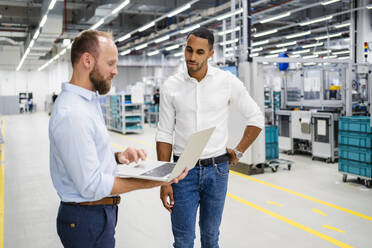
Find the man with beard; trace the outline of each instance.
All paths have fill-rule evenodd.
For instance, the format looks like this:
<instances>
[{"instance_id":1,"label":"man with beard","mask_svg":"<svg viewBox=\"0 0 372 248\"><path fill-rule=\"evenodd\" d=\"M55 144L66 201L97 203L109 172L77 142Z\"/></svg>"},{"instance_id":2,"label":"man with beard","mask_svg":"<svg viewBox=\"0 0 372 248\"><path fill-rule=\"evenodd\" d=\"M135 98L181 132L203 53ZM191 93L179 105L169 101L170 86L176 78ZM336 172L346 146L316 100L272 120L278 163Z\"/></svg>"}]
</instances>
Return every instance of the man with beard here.
<instances>
[{"instance_id":1,"label":"man with beard","mask_svg":"<svg viewBox=\"0 0 372 248\"><path fill-rule=\"evenodd\" d=\"M191 32L187 37L185 52L186 67L170 78L165 82L161 90L160 108L158 130L156 138L158 159L164 161L170 161L173 149L173 157L176 162L182 153L191 134L199 130L216 126L216 128L200 159L194 168L190 170L186 178L176 185L165 185L161 187L160 197L164 206L171 214L172 228L174 239L173 246L177 248L192 248L194 244L196 215L199 207L199 223L202 248L218 248L219 231L227 189L229 165L235 165L259 134L264 125L264 117L258 106L249 95L242 82L231 73L208 65L208 60L214 53L213 49L214 37L212 32L204 28L198 28ZM234 149L227 148L228 134L227 123L230 103L236 105L245 120L246 128L240 141Z\"/></svg>"},{"instance_id":2,"label":"man with beard","mask_svg":"<svg viewBox=\"0 0 372 248\"><path fill-rule=\"evenodd\" d=\"M89 30L83 32L76 37L71 48L71 59L73 70L71 81L62 85L62 91L56 101L49 124L50 154L50 171L53 183L61 200L57 218L57 231L62 243L66 247L102 248L115 247L115 228L117 221L117 212L120 201L120 194L139 189L149 188L169 184L147 180L118 178L113 175L118 163L125 164L147 158L144 150L129 148L122 152L113 153L110 142L110 138L105 125L98 98L100 94L105 94L110 90L112 78L117 74L118 51L110 33ZM181 175L170 183L176 183L187 175L187 170Z\"/></svg>"}]
</instances>

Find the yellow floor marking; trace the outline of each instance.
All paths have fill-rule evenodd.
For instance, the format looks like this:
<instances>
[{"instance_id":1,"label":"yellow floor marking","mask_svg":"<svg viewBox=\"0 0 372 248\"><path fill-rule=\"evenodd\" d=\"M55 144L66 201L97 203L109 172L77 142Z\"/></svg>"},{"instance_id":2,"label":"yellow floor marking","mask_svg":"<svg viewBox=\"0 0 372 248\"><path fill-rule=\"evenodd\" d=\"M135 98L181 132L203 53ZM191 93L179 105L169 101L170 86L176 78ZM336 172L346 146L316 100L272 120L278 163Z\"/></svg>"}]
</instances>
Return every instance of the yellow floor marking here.
<instances>
[{"instance_id":1,"label":"yellow floor marking","mask_svg":"<svg viewBox=\"0 0 372 248\"><path fill-rule=\"evenodd\" d=\"M336 231L342 233L343 233L345 232L341 230L331 226L326 225L322 225L323 228L325 228Z\"/></svg>"},{"instance_id":2,"label":"yellow floor marking","mask_svg":"<svg viewBox=\"0 0 372 248\"><path fill-rule=\"evenodd\" d=\"M1 151L0 152L0 162L3 162L4 160L4 144L1 144L0 147Z\"/></svg>"},{"instance_id":3,"label":"yellow floor marking","mask_svg":"<svg viewBox=\"0 0 372 248\"><path fill-rule=\"evenodd\" d=\"M322 215L325 216L329 216L320 210L313 208L312 207L312 211Z\"/></svg>"},{"instance_id":4,"label":"yellow floor marking","mask_svg":"<svg viewBox=\"0 0 372 248\"><path fill-rule=\"evenodd\" d=\"M140 140L135 138L120 134L120 136L128 140L139 143L140 144L147 146L151 148L155 148L156 146L153 144Z\"/></svg>"},{"instance_id":5,"label":"yellow floor marking","mask_svg":"<svg viewBox=\"0 0 372 248\"><path fill-rule=\"evenodd\" d=\"M230 170L230 173L250 180L253 181L263 184L270 187L275 188L294 195L313 201L339 210L359 217L363 218L367 220L372 221L372 217L364 214L359 213L355 211L338 206L334 204L323 201L310 196L293 191L280 186L265 182L255 178L233 171Z\"/></svg>"},{"instance_id":6,"label":"yellow floor marking","mask_svg":"<svg viewBox=\"0 0 372 248\"><path fill-rule=\"evenodd\" d=\"M127 147L122 146L115 143L112 143L112 146L120 150L121 151L127 150L126 149Z\"/></svg>"},{"instance_id":7,"label":"yellow floor marking","mask_svg":"<svg viewBox=\"0 0 372 248\"><path fill-rule=\"evenodd\" d=\"M274 212L247 201L237 196L227 193L227 196L237 201L253 208L257 210L273 217L293 226L303 230L311 234L327 241L339 247L344 248L351 248L353 247L349 245L344 243L324 234L313 229L296 222L290 219L280 215Z\"/></svg>"},{"instance_id":8,"label":"yellow floor marking","mask_svg":"<svg viewBox=\"0 0 372 248\"><path fill-rule=\"evenodd\" d=\"M278 206L282 207L284 205L282 204L270 201L266 201L266 203Z\"/></svg>"}]
</instances>

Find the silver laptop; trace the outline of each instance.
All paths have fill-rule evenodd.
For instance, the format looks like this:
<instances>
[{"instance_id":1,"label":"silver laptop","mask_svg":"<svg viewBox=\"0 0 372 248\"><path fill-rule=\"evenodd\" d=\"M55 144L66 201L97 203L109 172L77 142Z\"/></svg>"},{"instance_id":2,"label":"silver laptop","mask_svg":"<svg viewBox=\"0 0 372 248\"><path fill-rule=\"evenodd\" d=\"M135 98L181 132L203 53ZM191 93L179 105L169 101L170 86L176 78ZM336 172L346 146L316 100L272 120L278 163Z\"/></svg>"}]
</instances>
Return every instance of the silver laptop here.
<instances>
[{"instance_id":1,"label":"silver laptop","mask_svg":"<svg viewBox=\"0 0 372 248\"><path fill-rule=\"evenodd\" d=\"M180 175L186 168L191 169L194 167L200 157L212 134L215 129L215 127L207 129L192 134L184 151L177 162L177 163L158 161L143 161L137 164L131 165L119 165L115 176L121 177L128 178L138 178L151 180L162 181L168 182Z\"/></svg>"}]
</instances>

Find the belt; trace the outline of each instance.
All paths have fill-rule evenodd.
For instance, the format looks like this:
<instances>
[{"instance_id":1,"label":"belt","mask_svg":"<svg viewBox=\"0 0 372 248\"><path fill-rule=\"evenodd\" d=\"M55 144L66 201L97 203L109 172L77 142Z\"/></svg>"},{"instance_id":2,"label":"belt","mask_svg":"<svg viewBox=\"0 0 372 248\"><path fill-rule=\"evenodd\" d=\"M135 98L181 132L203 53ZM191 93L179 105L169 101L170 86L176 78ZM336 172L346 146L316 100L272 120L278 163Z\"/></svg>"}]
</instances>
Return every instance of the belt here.
<instances>
[{"instance_id":1,"label":"belt","mask_svg":"<svg viewBox=\"0 0 372 248\"><path fill-rule=\"evenodd\" d=\"M199 159L196 164L196 165L203 166L207 166L222 163L229 161L229 157L226 152L226 154L225 154L215 157L203 159ZM179 158L180 157L175 155L173 156L174 162L177 162Z\"/></svg>"},{"instance_id":2,"label":"belt","mask_svg":"<svg viewBox=\"0 0 372 248\"><path fill-rule=\"evenodd\" d=\"M63 202L70 205L82 205L86 206L103 205L116 205L120 204L121 197L120 196L116 196L114 197L107 197L100 200L87 202L78 202L80 203L74 202Z\"/></svg>"}]
</instances>

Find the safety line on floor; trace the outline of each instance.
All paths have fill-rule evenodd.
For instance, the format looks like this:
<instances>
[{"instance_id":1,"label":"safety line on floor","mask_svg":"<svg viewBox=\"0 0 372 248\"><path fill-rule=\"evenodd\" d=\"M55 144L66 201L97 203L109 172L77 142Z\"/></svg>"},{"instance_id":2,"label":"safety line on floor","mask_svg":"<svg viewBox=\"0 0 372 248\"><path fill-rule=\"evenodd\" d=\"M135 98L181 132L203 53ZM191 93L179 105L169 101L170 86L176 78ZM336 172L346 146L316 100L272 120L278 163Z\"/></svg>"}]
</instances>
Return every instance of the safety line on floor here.
<instances>
[{"instance_id":1,"label":"safety line on floor","mask_svg":"<svg viewBox=\"0 0 372 248\"><path fill-rule=\"evenodd\" d=\"M312 207L312 211L319 214L325 216L329 216L322 211L314 208L313 208Z\"/></svg>"},{"instance_id":2,"label":"safety line on floor","mask_svg":"<svg viewBox=\"0 0 372 248\"><path fill-rule=\"evenodd\" d=\"M122 146L115 143L112 143L112 146L120 150L121 151L123 151L127 149L127 147Z\"/></svg>"},{"instance_id":3,"label":"safety line on floor","mask_svg":"<svg viewBox=\"0 0 372 248\"><path fill-rule=\"evenodd\" d=\"M144 145L151 148L155 148L157 147L153 144L143 141L142 140L127 136L128 135L118 134L122 137L128 140Z\"/></svg>"},{"instance_id":4,"label":"safety line on floor","mask_svg":"<svg viewBox=\"0 0 372 248\"><path fill-rule=\"evenodd\" d=\"M253 203L247 201L237 196L227 193L227 196L237 201L255 209L261 212L271 216L284 222L311 234L322 239L327 241L339 247L344 248L351 248L354 247L347 244L333 238L315 230L311 228L294 221L286 217L280 215L272 211L259 206Z\"/></svg>"},{"instance_id":5,"label":"safety line on floor","mask_svg":"<svg viewBox=\"0 0 372 248\"><path fill-rule=\"evenodd\" d=\"M266 203L273 205L275 205L281 207L284 205L282 204L271 201L266 201Z\"/></svg>"},{"instance_id":6,"label":"safety line on floor","mask_svg":"<svg viewBox=\"0 0 372 248\"><path fill-rule=\"evenodd\" d=\"M230 173L244 178L252 181L257 182L270 187L281 190L288 193L307 199L324 205L330 207L331 207L344 212L360 217L370 221L372 221L372 217L370 216L365 215L349 209L338 206L334 204L323 201L307 195L296 192L286 188L269 183L263 181L250 176L244 175L244 174L233 171L230 170Z\"/></svg>"},{"instance_id":7,"label":"safety line on floor","mask_svg":"<svg viewBox=\"0 0 372 248\"><path fill-rule=\"evenodd\" d=\"M344 231L332 226L326 225L322 225L322 227L330 230L336 231L340 233L344 233Z\"/></svg>"}]
</instances>

